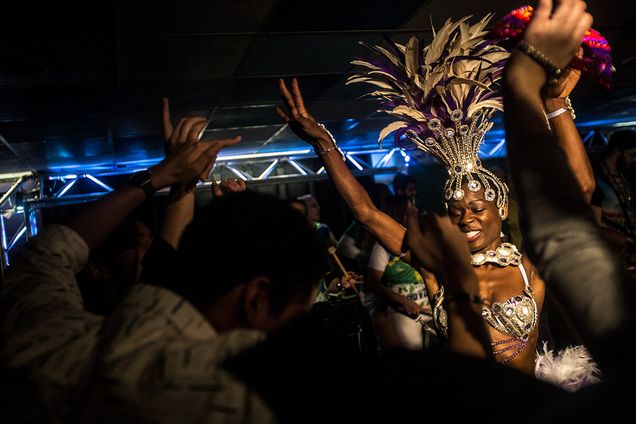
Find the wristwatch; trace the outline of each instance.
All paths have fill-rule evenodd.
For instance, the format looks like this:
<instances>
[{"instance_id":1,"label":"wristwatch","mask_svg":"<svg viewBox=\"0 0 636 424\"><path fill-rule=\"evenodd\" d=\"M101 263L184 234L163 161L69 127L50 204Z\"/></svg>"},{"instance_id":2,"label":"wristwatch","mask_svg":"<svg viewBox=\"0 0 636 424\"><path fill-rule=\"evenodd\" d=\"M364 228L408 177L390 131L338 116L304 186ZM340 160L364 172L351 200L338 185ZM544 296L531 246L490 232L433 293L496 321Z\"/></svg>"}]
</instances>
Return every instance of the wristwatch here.
<instances>
[{"instance_id":1,"label":"wristwatch","mask_svg":"<svg viewBox=\"0 0 636 424\"><path fill-rule=\"evenodd\" d=\"M154 196L157 190L153 186L151 180L151 172L147 169L145 170L139 171L131 175L128 179L127 183L132 186L137 187L143 190L146 195L146 198L150 198Z\"/></svg>"}]
</instances>

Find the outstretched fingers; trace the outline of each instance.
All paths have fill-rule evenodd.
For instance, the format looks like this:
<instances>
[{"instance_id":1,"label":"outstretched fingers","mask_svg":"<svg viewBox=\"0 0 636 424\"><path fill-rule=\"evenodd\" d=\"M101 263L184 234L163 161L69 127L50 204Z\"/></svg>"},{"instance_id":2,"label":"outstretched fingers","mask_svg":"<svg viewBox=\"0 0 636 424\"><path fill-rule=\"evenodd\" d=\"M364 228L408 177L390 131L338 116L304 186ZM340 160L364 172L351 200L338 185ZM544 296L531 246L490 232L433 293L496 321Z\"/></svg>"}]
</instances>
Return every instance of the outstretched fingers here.
<instances>
[{"instance_id":1,"label":"outstretched fingers","mask_svg":"<svg viewBox=\"0 0 636 424\"><path fill-rule=\"evenodd\" d=\"M210 163L204 171L200 174L199 179L203 181L207 181L209 178L211 172L215 164L214 160L213 162Z\"/></svg>"},{"instance_id":2,"label":"outstretched fingers","mask_svg":"<svg viewBox=\"0 0 636 424\"><path fill-rule=\"evenodd\" d=\"M201 133L207 125L207 121L197 121L197 123L192 126L187 136L187 141L190 142L195 142L199 141L199 137Z\"/></svg>"},{"instance_id":3,"label":"outstretched fingers","mask_svg":"<svg viewBox=\"0 0 636 424\"><path fill-rule=\"evenodd\" d=\"M171 137L173 133L174 129L171 121L169 100L166 96L162 100L162 126L164 138L167 142Z\"/></svg>"},{"instance_id":4,"label":"outstretched fingers","mask_svg":"<svg viewBox=\"0 0 636 424\"><path fill-rule=\"evenodd\" d=\"M301 93L297 79L293 77L292 82L292 88L294 99L295 104L298 110L299 114L306 117L307 115L307 111L305 107L304 100Z\"/></svg>"},{"instance_id":5,"label":"outstretched fingers","mask_svg":"<svg viewBox=\"0 0 636 424\"><path fill-rule=\"evenodd\" d=\"M289 122L291 119L290 118L281 108L277 106L275 109L277 114L282 118L284 122L289 123Z\"/></svg>"},{"instance_id":6,"label":"outstretched fingers","mask_svg":"<svg viewBox=\"0 0 636 424\"><path fill-rule=\"evenodd\" d=\"M237 144L241 140L241 136L237 136L233 138L201 142L197 145L199 148L204 149L202 153L195 161L193 165L195 170L198 170L197 174L201 175L205 170L213 165L219 152L224 148Z\"/></svg>"},{"instance_id":7,"label":"outstretched fingers","mask_svg":"<svg viewBox=\"0 0 636 424\"><path fill-rule=\"evenodd\" d=\"M190 118L186 119L181 128L178 137L178 142L183 143L187 141L196 141L196 136L198 135L198 131L196 134L192 131L194 126L198 126L202 123L205 123L205 118L199 117L194 118ZM194 140L192 139L192 135L194 135Z\"/></svg>"},{"instance_id":8,"label":"outstretched fingers","mask_svg":"<svg viewBox=\"0 0 636 424\"><path fill-rule=\"evenodd\" d=\"M181 118L183 119L180 119L173 131L168 141L169 141L171 145L174 145L178 143L180 133L183 126L186 121L186 118Z\"/></svg>"},{"instance_id":9,"label":"outstretched fingers","mask_svg":"<svg viewBox=\"0 0 636 424\"><path fill-rule=\"evenodd\" d=\"M282 99L292 116L296 116L298 113L297 105L296 104L283 79L281 78L279 81L279 93Z\"/></svg>"}]
</instances>

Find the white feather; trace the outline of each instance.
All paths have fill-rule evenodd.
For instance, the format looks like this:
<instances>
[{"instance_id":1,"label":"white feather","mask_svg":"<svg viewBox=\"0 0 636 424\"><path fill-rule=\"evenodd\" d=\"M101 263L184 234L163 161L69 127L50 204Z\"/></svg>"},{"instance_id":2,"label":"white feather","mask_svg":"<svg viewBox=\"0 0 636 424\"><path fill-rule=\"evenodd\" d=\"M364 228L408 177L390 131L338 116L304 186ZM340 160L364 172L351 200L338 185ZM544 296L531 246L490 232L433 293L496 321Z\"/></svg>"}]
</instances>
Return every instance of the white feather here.
<instances>
[{"instance_id":1,"label":"white feather","mask_svg":"<svg viewBox=\"0 0 636 424\"><path fill-rule=\"evenodd\" d=\"M416 109L407 106L401 105L389 112L396 115L404 115L412 118L420 122L426 122L426 118L421 112Z\"/></svg>"},{"instance_id":2,"label":"white feather","mask_svg":"<svg viewBox=\"0 0 636 424\"><path fill-rule=\"evenodd\" d=\"M569 347L555 354L552 350L548 350L546 342L544 344L542 353L538 352L535 362L535 376L539 379L546 382L551 383L571 392L578 391L580 388L600 382L600 372L594 360L584 346Z\"/></svg>"},{"instance_id":3,"label":"white feather","mask_svg":"<svg viewBox=\"0 0 636 424\"><path fill-rule=\"evenodd\" d=\"M381 130L379 135L378 142L381 145L382 140L388 136L391 133L397 130L398 129L408 126L408 123L401 121L395 121L385 127Z\"/></svg>"}]
</instances>

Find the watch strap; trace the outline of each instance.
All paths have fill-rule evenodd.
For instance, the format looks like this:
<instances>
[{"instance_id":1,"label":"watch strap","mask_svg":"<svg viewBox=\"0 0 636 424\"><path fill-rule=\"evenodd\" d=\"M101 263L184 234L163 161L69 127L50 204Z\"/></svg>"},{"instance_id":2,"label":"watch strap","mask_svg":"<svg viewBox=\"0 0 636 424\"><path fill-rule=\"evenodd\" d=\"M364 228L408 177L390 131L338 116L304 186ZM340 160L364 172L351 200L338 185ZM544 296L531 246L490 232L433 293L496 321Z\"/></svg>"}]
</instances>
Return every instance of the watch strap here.
<instances>
[{"instance_id":1,"label":"watch strap","mask_svg":"<svg viewBox=\"0 0 636 424\"><path fill-rule=\"evenodd\" d=\"M156 192L156 190L152 184L150 171L146 169L146 170L139 171L131 175L128 179L128 184L139 188L143 190L146 196L146 198L150 198L154 196Z\"/></svg>"}]
</instances>

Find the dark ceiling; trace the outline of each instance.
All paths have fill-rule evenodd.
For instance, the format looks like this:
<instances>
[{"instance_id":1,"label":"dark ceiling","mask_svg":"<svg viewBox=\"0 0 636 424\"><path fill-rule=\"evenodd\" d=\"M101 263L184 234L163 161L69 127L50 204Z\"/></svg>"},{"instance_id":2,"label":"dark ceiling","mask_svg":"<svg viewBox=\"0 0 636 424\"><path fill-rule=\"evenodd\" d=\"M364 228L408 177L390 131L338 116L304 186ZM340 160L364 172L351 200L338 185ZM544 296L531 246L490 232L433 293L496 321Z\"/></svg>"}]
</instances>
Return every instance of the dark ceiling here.
<instances>
[{"instance_id":1,"label":"dark ceiling","mask_svg":"<svg viewBox=\"0 0 636 424\"><path fill-rule=\"evenodd\" d=\"M159 120L160 97L169 96L176 117L194 113L212 114L208 139L241 133L245 139L233 153L249 153L297 148L302 145L280 122L273 108L278 103L277 78L298 76L314 115L329 125L342 144L360 146L373 143L386 118L373 112L378 106L371 101L354 101L367 88L343 85L353 58L367 53L357 42L380 43L383 35L403 42L411 34L430 38L430 21L439 27L447 18L495 12L498 17L525 1L411 0L305 2L290 0L104 1L75 1L59 2L25 2L1 5L0 78L0 173L31 169L49 172L63 172L100 167L106 169L154 161L162 156ZM612 43L617 71L614 89L607 93L584 81L574 97L580 126L602 126L612 122L636 121L636 1L591 0L588 7L595 17L595 25Z\"/></svg>"}]
</instances>

